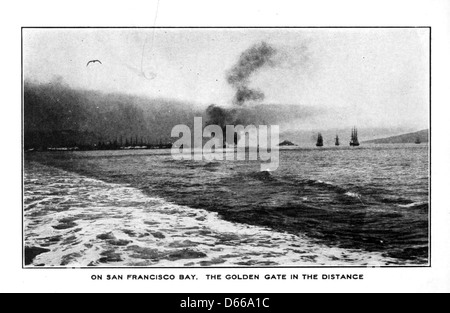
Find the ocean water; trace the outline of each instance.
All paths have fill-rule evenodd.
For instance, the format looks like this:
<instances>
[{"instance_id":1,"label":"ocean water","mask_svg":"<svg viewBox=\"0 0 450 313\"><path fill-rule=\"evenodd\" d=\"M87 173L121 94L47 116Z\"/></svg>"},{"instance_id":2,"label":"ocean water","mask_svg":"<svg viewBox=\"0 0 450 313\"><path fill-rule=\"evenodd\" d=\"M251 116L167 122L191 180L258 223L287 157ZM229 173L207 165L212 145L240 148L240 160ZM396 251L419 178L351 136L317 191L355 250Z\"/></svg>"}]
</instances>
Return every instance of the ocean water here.
<instances>
[{"instance_id":1,"label":"ocean water","mask_svg":"<svg viewBox=\"0 0 450 313\"><path fill-rule=\"evenodd\" d=\"M260 171L260 161L215 161L173 160L169 150L51 152L26 154L24 165L24 230L25 246L47 249L27 262L32 266L234 266L403 265L427 265L429 254L428 230L429 212L429 182L428 145L374 145L373 146L326 148L287 148L280 150L280 167L272 172Z\"/></svg>"}]
</instances>

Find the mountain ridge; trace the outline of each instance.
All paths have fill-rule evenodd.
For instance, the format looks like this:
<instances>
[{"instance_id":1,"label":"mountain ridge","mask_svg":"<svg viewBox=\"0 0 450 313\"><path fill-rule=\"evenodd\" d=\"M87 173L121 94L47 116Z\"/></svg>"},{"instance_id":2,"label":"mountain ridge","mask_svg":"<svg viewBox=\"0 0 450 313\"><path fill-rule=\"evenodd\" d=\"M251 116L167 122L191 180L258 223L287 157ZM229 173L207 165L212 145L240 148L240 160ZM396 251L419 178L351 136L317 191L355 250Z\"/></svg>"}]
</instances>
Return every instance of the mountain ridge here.
<instances>
[{"instance_id":1,"label":"mountain ridge","mask_svg":"<svg viewBox=\"0 0 450 313\"><path fill-rule=\"evenodd\" d=\"M411 143L415 143L415 142L417 138L419 139L421 143L428 143L429 141L429 135L428 137L429 130L427 129L426 129L418 131L404 134L393 136L383 138L375 139L367 141L363 141L362 143L385 144Z\"/></svg>"}]
</instances>

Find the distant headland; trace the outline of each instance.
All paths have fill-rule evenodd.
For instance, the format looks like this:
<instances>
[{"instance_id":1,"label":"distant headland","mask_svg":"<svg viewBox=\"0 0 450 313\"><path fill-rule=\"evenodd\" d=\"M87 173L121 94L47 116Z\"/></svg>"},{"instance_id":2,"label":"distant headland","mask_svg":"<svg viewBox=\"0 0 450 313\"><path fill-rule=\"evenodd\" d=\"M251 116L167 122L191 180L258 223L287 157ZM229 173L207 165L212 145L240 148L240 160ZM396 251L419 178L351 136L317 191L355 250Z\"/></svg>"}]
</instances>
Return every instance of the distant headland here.
<instances>
[{"instance_id":1,"label":"distant headland","mask_svg":"<svg viewBox=\"0 0 450 313\"><path fill-rule=\"evenodd\" d=\"M380 144L388 144L411 143L428 143L429 139L428 132L430 131L427 129L419 131L405 134L383 138L366 141L363 142L365 143Z\"/></svg>"},{"instance_id":2,"label":"distant headland","mask_svg":"<svg viewBox=\"0 0 450 313\"><path fill-rule=\"evenodd\" d=\"M282 142L277 145L279 146L295 146L295 144L288 140L286 140L282 141Z\"/></svg>"}]
</instances>

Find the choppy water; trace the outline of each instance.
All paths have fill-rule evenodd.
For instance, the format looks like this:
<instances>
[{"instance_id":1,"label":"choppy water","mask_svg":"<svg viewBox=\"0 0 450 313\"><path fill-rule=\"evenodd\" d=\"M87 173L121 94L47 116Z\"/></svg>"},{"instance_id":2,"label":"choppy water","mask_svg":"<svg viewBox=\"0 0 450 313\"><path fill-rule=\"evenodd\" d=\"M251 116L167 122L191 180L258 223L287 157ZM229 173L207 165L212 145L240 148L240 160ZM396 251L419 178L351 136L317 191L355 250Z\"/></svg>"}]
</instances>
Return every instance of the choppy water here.
<instances>
[{"instance_id":1,"label":"choppy water","mask_svg":"<svg viewBox=\"0 0 450 313\"><path fill-rule=\"evenodd\" d=\"M272 172L260 172L260 161L174 161L167 150L60 152L27 154L25 162L24 201L25 246L40 247L51 250L35 256L32 265L95 266L234 266L349 265L428 264L428 147L423 145L386 146L352 148L306 149L288 149L280 151L280 168Z\"/></svg>"}]
</instances>

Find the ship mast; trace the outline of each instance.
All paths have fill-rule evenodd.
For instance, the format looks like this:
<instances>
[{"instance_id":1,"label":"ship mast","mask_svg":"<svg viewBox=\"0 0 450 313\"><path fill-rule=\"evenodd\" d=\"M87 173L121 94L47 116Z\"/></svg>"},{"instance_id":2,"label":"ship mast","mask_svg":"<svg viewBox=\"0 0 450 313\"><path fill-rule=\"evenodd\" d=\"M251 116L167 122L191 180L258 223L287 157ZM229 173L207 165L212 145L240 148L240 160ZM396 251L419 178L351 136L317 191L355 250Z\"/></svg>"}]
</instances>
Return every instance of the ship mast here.
<instances>
[{"instance_id":1,"label":"ship mast","mask_svg":"<svg viewBox=\"0 0 450 313\"><path fill-rule=\"evenodd\" d=\"M359 146L357 131L356 127L353 127L351 137L350 146Z\"/></svg>"}]
</instances>

